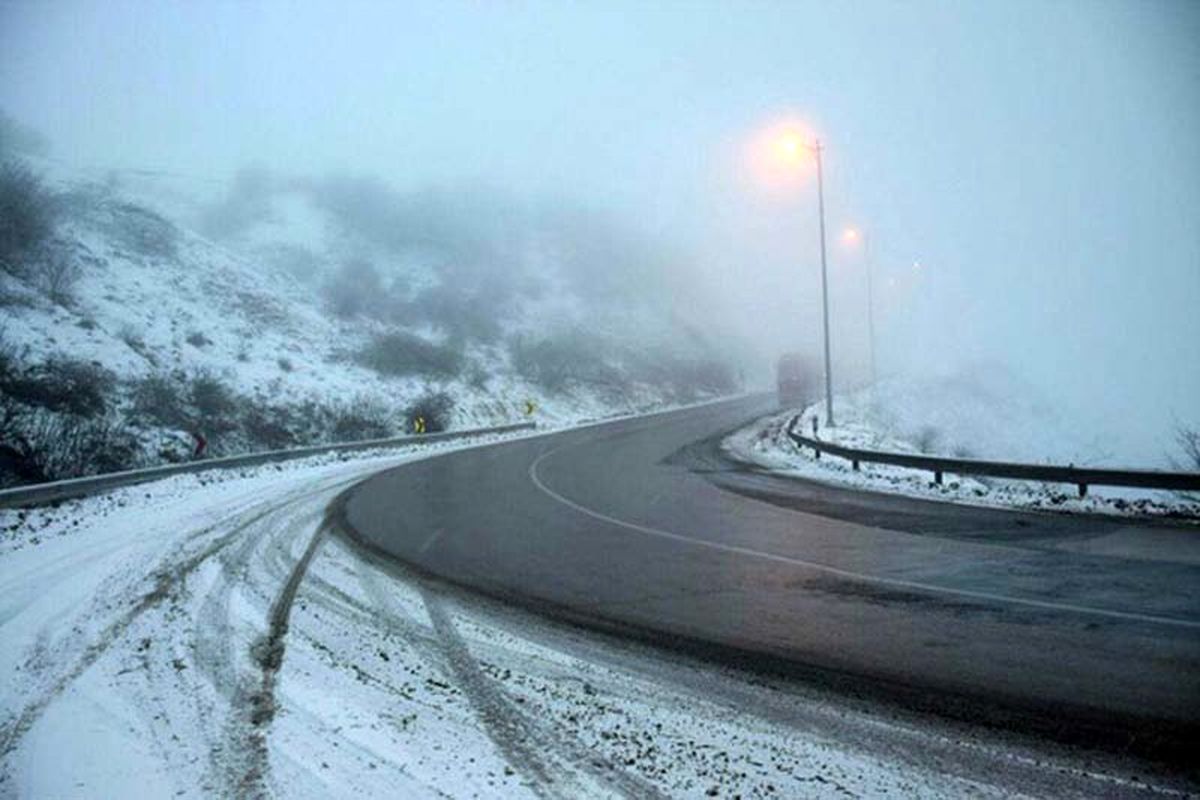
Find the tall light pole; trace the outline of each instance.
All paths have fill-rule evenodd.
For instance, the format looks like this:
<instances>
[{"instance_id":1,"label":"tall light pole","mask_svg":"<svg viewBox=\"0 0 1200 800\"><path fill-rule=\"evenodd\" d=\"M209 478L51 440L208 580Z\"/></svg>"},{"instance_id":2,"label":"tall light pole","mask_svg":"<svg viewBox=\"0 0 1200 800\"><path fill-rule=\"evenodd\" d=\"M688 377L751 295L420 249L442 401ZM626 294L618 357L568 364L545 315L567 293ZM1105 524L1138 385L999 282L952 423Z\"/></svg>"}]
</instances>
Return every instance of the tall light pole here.
<instances>
[{"instance_id":1,"label":"tall light pole","mask_svg":"<svg viewBox=\"0 0 1200 800\"><path fill-rule=\"evenodd\" d=\"M823 316L825 392L826 404L826 425L831 427L835 426L832 399L831 356L827 278L827 266L825 220L823 194L822 146L819 139L815 139L813 145L809 147L816 159L820 240Z\"/></svg>"},{"instance_id":2,"label":"tall light pole","mask_svg":"<svg viewBox=\"0 0 1200 800\"><path fill-rule=\"evenodd\" d=\"M832 382L827 267L825 214L824 210L822 146L819 138L814 138L811 144L805 141L803 136L793 131L784 133L775 137L776 152L785 164L795 165L802 150L807 150L815 156L817 172L818 206L820 241L823 316L824 374L826 407L825 424L830 427L835 426L832 399Z\"/></svg>"}]
</instances>

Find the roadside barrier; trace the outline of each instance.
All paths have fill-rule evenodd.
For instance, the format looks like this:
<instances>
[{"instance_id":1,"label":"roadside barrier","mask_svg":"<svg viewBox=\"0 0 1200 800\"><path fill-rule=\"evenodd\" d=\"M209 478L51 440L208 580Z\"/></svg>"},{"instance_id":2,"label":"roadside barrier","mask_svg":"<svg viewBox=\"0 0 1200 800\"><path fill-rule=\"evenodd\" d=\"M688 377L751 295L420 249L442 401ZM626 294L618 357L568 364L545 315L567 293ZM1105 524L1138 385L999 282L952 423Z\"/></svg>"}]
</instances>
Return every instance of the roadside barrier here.
<instances>
[{"instance_id":1,"label":"roadside barrier","mask_svg":"<svg viewBox=\"0 0 1200 800\"><path fill-rule=\"evenodd\" d=\"M499 426L321 445L248 454L112 473L0 490L0 508L32 506L99 493L113 489L160 479L174 475L282 462L334 452L347 452L430 443L480 435L504 433L533 429L536 425L532 421Z\"/></svg>"},{"instance_id":2,"label":"roadside barrier","mask_svg":"<svg viewBox=\"0 0 1200 800\"><path fill-rule=\"evenodd\" d=\"M801 435L795 431L799 417L792 418L787 429L788 437L800 447L813 449L818 460L822 452L850 460L854 470L858 472L861 463L879 463L931 471L936 484L941 485L945 473L1071 484L1077 485L1080 498L1086 496L1089 485L1102 485L1186 491L1200 491L1200 473L1141 470L1086 468L954 458L875 451L848 447Z\"/></svg>"}]
</instances>

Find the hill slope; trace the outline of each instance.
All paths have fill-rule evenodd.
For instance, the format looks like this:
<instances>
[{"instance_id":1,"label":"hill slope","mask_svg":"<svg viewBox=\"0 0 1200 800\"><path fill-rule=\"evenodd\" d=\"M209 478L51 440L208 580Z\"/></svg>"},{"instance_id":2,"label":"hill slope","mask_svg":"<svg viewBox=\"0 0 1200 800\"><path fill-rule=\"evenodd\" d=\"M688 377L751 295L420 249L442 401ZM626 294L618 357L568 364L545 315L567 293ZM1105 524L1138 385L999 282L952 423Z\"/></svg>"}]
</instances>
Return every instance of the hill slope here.
<instances>
[{"instance_id":1,"label":"hill slope","mask_svg":"<svg viewBox=\"0 0 1200 800\"><path fill-rule=\"evenodd\" d=\"M662 312L661 297L629 290L624 270L644 267L647 248L619 241L620 233L580 218L506 207L502 198L445 193L400 194L372 181L356 179L303 180L241 175L223 195L210 184L145 173L80 174L40 161L34 166L54 207L52 233L45 241L4 260L0 278L0 380L4 409L0 477L5 483L56 478L191 456L193 431L207 437L211 454L404 432L420 414L432 428L469 426L521 418L532 402L543 421L579 419L690 400L732 390L731 370L696 332Z\"/></svg>"}]
</instances>

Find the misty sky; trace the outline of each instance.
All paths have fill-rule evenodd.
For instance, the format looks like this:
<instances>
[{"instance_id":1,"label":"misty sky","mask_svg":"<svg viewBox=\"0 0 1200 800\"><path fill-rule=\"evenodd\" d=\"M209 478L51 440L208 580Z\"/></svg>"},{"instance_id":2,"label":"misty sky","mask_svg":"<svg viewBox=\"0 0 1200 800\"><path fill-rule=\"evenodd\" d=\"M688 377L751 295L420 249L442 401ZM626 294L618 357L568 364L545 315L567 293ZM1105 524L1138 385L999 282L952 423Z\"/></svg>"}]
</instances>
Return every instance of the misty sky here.
<instances>
[{"instance_id":1,"label":"misty sky","mask_svg":"<svg viewBox=\"0 0 1200 800\"><path fill-rule=\"evenodd\" d=\"M699 266L687 276L719 302L729 329L753 339L764 356L817 343L815 197L810 181L785 194L765 192L745 178L745 142L783 117L801 119L826 142L836 358L846 375L861 376L864 348L862 260L836 237L851 222L868 230L876 275L881 365L888 370L949 370L978 359L1005 364L1032 381L1065 410L1089 409L1106 424L1137 431L1146 452L1160 451L1170 419L1200 420L1200 2L976 2L972 3L189 3L51 2L0 4L0 108L51 137L54 156L69 164L153 168L224 178L248 163L303 175L337 172L378 175L400 187L476 181L530 196L561 196L616 214L690 254Z\"/></svg>"}]
</instances>

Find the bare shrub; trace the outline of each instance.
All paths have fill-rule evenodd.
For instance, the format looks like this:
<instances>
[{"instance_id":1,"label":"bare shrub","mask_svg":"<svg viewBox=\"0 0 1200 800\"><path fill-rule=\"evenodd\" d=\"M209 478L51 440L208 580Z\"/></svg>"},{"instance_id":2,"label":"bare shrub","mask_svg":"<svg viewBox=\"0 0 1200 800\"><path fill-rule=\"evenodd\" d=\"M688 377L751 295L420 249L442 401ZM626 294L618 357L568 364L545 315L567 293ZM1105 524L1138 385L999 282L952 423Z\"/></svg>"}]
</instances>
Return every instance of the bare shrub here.
<instances>
[{"instance_id":1,"label":"bare shrub","mask_svg":"<svg viewBox=\"0 0 1200 800\"><path fill-rule=\"evenodd\" d=\"M241 420L241 427L252 448L274 450L295 446L300 440L287 423L291 416L286 409L278 407L265 407L255 403L245 405Z\"/></svg>"},{"instance_id":2,"label":"bare shrub","mask_svg":"<svg viewBox=\"0 0 1200 800\"><path fill-rule=\"evenodd\" d=\"M146 357L148 350L147 345L144 338L132 324L124 324L119 331L118 336L128 347L141 356Z\"/></svg>"},{"instance_id":3,"label":"bare shrub","mask_svg":"<svg viewBox=\"0 0 1200 800\"><path fill-rule=\"evenodd\" d=\"M190 416L184 396L182 380L161 373L148 376L135 383L132 394L134 413L138 414L150 421L165 427L181 429L190 426Z\"/></svg>"},{"instance_id":4,"label":"bare shrub","mask_svg":"<svg viewBox=\"0 0 1200 800\"><path fill-rule=\"evenodd\" d=\"M251 227L270 218L272 197L279 189L278 181L269 170L254 165L239 170L222 200L206 209L201 218L201 228L205 234L217 238L235 238Z\"/></svg>"},{"instance_id":5,"label":"bare shrub","mask_svg":"<svg viewBox=\"0 0 1200 800\"><path fill-rule=\"evenodd\" d=\"M630 371L634 379L654 386L665 392L676 402L686 402L700 397L731 393L736 388L737 380L733 369L728 363L712 358L686 358L660 353L634 354Z\"/></svg>"},{"instance_id":6,"label":"bare shrub","mask_svg":"<svg viewBox=\"0 0 1200 800\"><path fill-rule=\"evenodd\" d=\"M0 155L18 152L38 156L42 156L49 152L49 142L45 135L15 119L5 112L0 111Z\"/></svg>"},{"instance_id":7,"label":"bare shrub","mask_svg":"<svg viewBox=\"0 0 1200 800\"><path fill-rule=\"evenodd\" d=\"M238 429L242 423L238 416L239 409L253 404L242 402L236 392L211 371L203 370L189 377L181 373L170 374L162 373L147 376L136 383L132 391L134 413L149 421L165 427L188 430L199 429L214 433L226 433Z\"/></svg>"},{"instance_id":8,"label":"bare shrub","mask_svg":"<svg viewBox=\"0 0 1200 800\"><path fill-rule=\"evenodd\" d=\"M347 405L336 410L330 434L333 441L357 441L387 437L393 433L393 424L392 414L381 402L360 396Z\"/></svg>"},{"instance_id":9,"label":"bare shrub","mask_svg":"<svg viewBox=\"0 0 1200 800\"><path fill-rule=\"evenodd\" d=\"M378 316L386 298L382 279L379 272L371 263L361 259L355 259L344 264L326 284L324 290L326 304L333 314L342 318L352 318L356 316Z\"/></svg>"},{"instance_id":10,"label":"bare shrub","mask_svg":"<svg viewBox=\"0 0 1200 800\"><path fill-rule=\"evenodd\" d=\"M23 163L15 160L0 165L0 267L12 274L31 276L33 266L52 237L57 220L58 212L53 194L38 176Z\"/></svg>"},{"instance_id":11,"label":"bare shrub","mask_svg":"<svg viewBox=\"0 0 1200 800\"><path fill-rule=\"evenodd\" d=\"M454 346L434 344L414 335L400 332L393 332L378 335L354 357L357 362L383 375L392 376L420 375L443 378L451 378L460 374L463 368L464 360L462 353Z\"/></svg>"},{"instance_id":12,"label":"bare shrub","mask_svg":"<svg viewBox=\"0 0 1200 800\"><path fill-rule=\"evenodd\" d=\"M22 426L22 418L28 410L9 395L0 393L0 486L39 481L45 479L30 458L31 448Z\"/></svg>"},{"instance_id":13,"label":"bare shrub","mask_svg":"<svg viewBox=\"0 0 1200 800\"><path fill-rule=\"evenodd\" d=\"M428 433L440 432L448 429L452 420L452 414L455 404L453 399L447 392L429 392L419 397L405 409L404 414L411 428L417 419L422 419L424 426L424 431Z\"/></svg>"},{"instance_id":14,"label":"bare shrub","mask_svg":"<svg viewBox=\"0 0 1200 800\"><path fill-rule=\"evenodd\" d=\"M606 358L602 344L580 334L569 334L557 337L535 340L520 338L509 343L515 370L524 378L550 392L563 391L572 385L611 386L621 383L619 375Z\"/></svg>"},{"instance_id":15,"label":"bare shrub","mask_svg":"<svg viewBox=\"0 0 1200 800\"><path fill-rule=\"evenodd\" d=\"M311 251L301 246L289 244L277 244L261 251L263 259L270 267L281 270L303 283L310 283L316 276L321 266L321 260Z\"/></svg>"},{"instance_id":16,"label":"bare shrub","mask_svg":"<svg viewBox=\"0 0 1200 800\"><path fill-rule=\"evenodd\" d=\"M212 372L202 371L191 377L189 389L189 399L203 420L219 421L226 418L236 410L238 404L236 394Z\"/></svg>"},{"instance_id":17,"label":"bare shrub","mask_svg":"<svg viewBox=\"0 0 1200 800\"><path fill-rule=\"evenodd\" d=\"M61 415L38 410L25 414L20 413L6 423L10 430L0 448L0 471L7 482L43 482L123 470L138 466L140 451L136 436L112 417L87 419L72 415ZM4 411L13 411L11 406Z\"/></svg>"},{"instance_id":18,"label":"bare shrub","mask_svg":"<svg viewBox=\"0 0 1200 800\"><path fill-rule=\"evenodd\" d=\"M115 387L116 380L113 374L96 364L78 359L56 357L29 368L12 370L0 376L0 389L19 402L32 406L87 417L102 415L107 409L108 399Z\"/></svg>"},{"instance_id":19,"label":"bare shrub","mask_svg":"<svg viewBox=\"0 0 1200 800\"><path fill-rule=\"evenodd\" d=\"M1200 430L1188 428L1181 425L1176 430L1176 442L1184 457L1183 469L1200 471Z\"/></svg>"},{"instance_id":20,"label":"bare shrub","mask_svg":"<svg viewBox=\"0 0 1200 800\"><path fill-rule=\"evenodd\" d=\"M934 452L938 445L940 438L940 434L938 430L931 426L924 426L917 432L914 444L921 453L926 454L930 454Z\"/></svg>"},{"instance_id":21,"label":"bare shrub","mask_svg":"<svg viewBox=\"0 0 1200 800\"><path fill-rule=\"evenodd\" d=\"M502 335L501 321L505 315L505 306L498 297L484 292L465 292L460 288L444 284L421 292L412 308L419 316L455 338L490 343L497 341Z\"/></svg>"},{"instance_id":22,"label":"bare shrub","mask_svg":"<svg viewBox=\"0 0 1200 800\"><path fill-rule=\"evenodd\" d=\"M0 326L0 389L4 389L9 379L20 371L21 365L20 352L17 347L8 337L4 329Z\"/></svg>"},{"instance_id":23,"label":"bare shrub","mask_svg":"<svg viewBox=\"0 0 1200 800\"><path fill-rule=\"evenodd\" d=\"M66 253L45 253L37 277L37 283L52 302L62 306L70 306L74 299L73 289L82 274L82 267Z\"/></svg>"},{"instance_id":24,"label":"bare shrub","mask_svg":"<svg viewBox=\"0 0 1200 800\"><path fill-rule=\"evenodd\" d=\"M154 211L132 203L112 203L107 206L108 218L105 228L112 238L126 248L136 253L158 259L173 259L178 253L180 233L174 224Z\"/></svg>"},{"instance_id":25,"label":"bare shrub","mask_svg":"<svg viewBox=\"0 0 1200 800\"><path fill-rule=\"evenodd\" d=\"M228 298L229 305L239 314L255 326L259 328L283 328L290 322L291 316L285 304L278 299L265 293L249 291L238 291Z\"/></svg>"}]
</instances>

